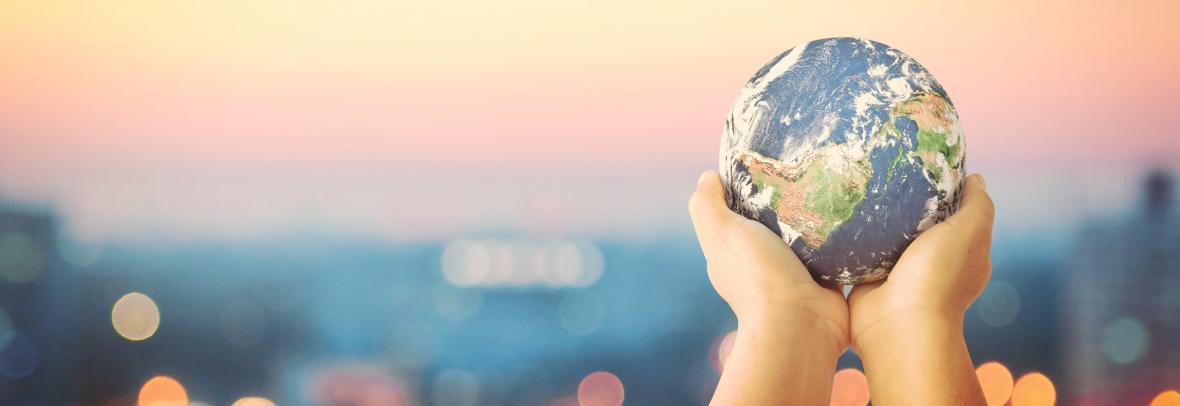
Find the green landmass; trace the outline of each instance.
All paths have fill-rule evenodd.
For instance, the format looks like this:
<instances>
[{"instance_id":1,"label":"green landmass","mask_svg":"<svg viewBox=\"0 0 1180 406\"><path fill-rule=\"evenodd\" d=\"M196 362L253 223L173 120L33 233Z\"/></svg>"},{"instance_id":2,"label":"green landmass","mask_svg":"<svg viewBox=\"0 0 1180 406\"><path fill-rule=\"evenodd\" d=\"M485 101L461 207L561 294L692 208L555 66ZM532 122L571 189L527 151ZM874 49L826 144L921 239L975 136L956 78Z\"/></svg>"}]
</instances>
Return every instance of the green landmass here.
<instances>
[{"instance_id":1,"label":"green landmass","mask_svg":"<svg viewBox=\"0 0 1180 406\"><path fill-rule=\"evenodd\" d=\"M762 171L751 171L751 179L753 184L760 190L770 190L772 198L771 203L773 207L778 207L780 203L780 196L779 191L783 185L781 184L787 181L786 179L777 177L771 176Z\"/></svg>"},{"instance_id":2,"label":"green landmass","mask_svg":"<svg viewBox=\"0 0 1180 406\"><path fill-rule=\"evenodd\" d=\"M807 181L803 186L806 191L804 207L817 215L823 220L816 228L816 233L826 239L837 226L852 217L855 207L864 199L867 189L867 183L872 171L868 161L847 162L849 171L841 171L833 170L818 158L808 169L808 173L802 178Z\"/></svg>"},{"instance_id":3,"label":"green landmass","mask_svg":"<svg viewBox=\"0 0 1180 406\"><path fill-rule=\"evenodd\" d=\"M942 175L941 168L935 166L938 162L931 158L936 155L942 155L949 165L955 166L960 155L961 144L948 145L949 134L934 130L938 128L948 128L953 124L953 120L946 114L949 109L949 102L934 93L922 93L900 104L892 110L891 119L895 124L896 117L901 116L907 117L915 122L918 128L917 139L918 143L911 155L916 156L922 163L928 174L934 182L940 182ZM897 131L895 125L890 126L895 133Z\"/></svg>"},{"instance_id":4,"label":"green landmass","mask_svg":"<svg viewBox=\"0 0 1180 406\"><path fill-rule=\"evenodd\" d=\"M846 161L838 146L831 146L822 149L807 159L799 171L781 169L774 160L751 154L744 159L751 175L751 181L760 191L767 190L771 192L771 203L778 214L778 220L798 232L806 244L816 248L825 242L833 230L852 216L856 207L864 198L867 192L867 184L872 172L869 160Z\"/></svg>"},{"instance_id":5,"label":"green landmass","mask_svg":"<svg viewBox=\"0 0 1180 406\"><path fill-rule=\"evenodd\" d=\"M778 214L778 220L795 230L807 245L814 248L822 245L836 228L849 219L866 196L868 183L873 173L871 162L866 158L849 162L837 145L822 148L806 158L801 165L788 169L775 160L748 152L743 159L751 175L751 181L760 191L769 190L771 194L771 203ZM936 158L940 154L952 168L958 168L961 145L946 145L950 135L935 129L952 128L954 120L946 114L951 107L945 99L933 93L922 93L899 104L891 111L889 124L883 127L870 145L878 145L890 139L896 139L898 143L896 153L886 171L887 181L891 181L896 169L912 156L918 158L931 179L937 182L944 176ZM917 125L917 145L907 145L896 125L898 117L907 117Z\"/></svg>"}]
</instances>

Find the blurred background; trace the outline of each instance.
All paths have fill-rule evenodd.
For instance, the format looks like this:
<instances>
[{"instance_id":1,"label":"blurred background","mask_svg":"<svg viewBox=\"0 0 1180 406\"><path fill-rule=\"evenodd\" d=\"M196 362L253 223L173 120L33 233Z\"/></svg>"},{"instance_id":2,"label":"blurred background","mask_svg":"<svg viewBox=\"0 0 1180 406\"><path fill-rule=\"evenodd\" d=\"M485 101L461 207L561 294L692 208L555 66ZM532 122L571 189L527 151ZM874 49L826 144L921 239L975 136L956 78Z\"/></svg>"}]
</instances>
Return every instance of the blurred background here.
<instances>
[{"instance_id":1,"label":"blurred background","mask_svg":"<svg viewBox=\"0 0 1180 406\"><path fill-rule=\"evenodd\" d=\"M909 52L937 76L956 104L967 133L968 170L985 173L998 208L991 284L967 315L967 339L992 404L1177 405L1180 386L1180 212L1175 201L1180 137L1175 111L1180 104L1180 6L1175 2L977 2L590 1L414 2L392 1L0 1L0 405L691 405L708 401L736 321L708 284L685 206L700 170L715 168L722 125L739 87L771 57L808 39L864 35ZM833 403L864 406L869 396L858 359L851 352L840 359Z\"/></svg>"}]
</instances>

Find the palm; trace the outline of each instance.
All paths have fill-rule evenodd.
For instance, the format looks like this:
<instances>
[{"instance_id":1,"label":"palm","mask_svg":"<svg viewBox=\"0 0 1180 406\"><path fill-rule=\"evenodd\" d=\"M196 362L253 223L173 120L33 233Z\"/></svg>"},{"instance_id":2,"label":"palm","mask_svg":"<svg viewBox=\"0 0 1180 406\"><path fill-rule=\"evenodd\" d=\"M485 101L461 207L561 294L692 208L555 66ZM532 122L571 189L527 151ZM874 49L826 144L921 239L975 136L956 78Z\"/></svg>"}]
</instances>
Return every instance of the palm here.
<instances>
[{"instance_id":1,"label":"palm","mask_svg":"<svg viewBox=\"0 0 1180 406\"><path fill-rule=\"evenodd\" d=\"M816 285L816 288L820 290L814 299L814 304L813 308L821 318L825 319L832 327L838 331L838 337L843 346L847 346L849 341L850 321L850 314L848 305L842 292L839 291L839 286L831 288L827 288Z\"/></svg>"},{"instance_id":2,"label":"palm","mask_svg":"<svg viewBox=\"0 0 1180 406\"><path fill-rule=\"evenodd\" d=\"M794 252L775 234L757 222L743 218L734 227L729 237L720 242L727 247L709 259L709 277L719 294L739 312L744 300L753 298L759 301L776 303L782 306L809 312L830 327L828 333L838 343L846 345L848 341L849 313L846 301L838 286L825 287L815 282Z\"/></svg>"},{"instance_id":3,"label":"palm","mask_svg":"<svg viewBox=\"0 0 1180 406\"><path fill-rule=\"evenodd\" d=\"M690 200L690 211L700 244L707 261L709 279L718 293L731 307L741 323L743 318L762 318L766 321L774 316L797 315L812 318L823 326L820 333L841 349L849 343L849 310L838 286L824 287L815 282L796 255L782 239L760 223L746 218L727 208L719 176L709 171L698 182L698 189Z\"/></svg>"},{"instance_id":4,"label":"palm","mask_svg":"<svg viewBox=\"0 0 1180 406\"><path fill-rule=\"evenodd\" d=\"M894 315L910 312L924 312L930 314L962 314L987 283L991 268L987 253L990 248L991 217L989 200L986 214L972 213L956 215L924 232L907 248L886 281L855 286L848 298L850 313L850 334L853 340L863 331L878 322Z\"/></svg>"}]
</instances>

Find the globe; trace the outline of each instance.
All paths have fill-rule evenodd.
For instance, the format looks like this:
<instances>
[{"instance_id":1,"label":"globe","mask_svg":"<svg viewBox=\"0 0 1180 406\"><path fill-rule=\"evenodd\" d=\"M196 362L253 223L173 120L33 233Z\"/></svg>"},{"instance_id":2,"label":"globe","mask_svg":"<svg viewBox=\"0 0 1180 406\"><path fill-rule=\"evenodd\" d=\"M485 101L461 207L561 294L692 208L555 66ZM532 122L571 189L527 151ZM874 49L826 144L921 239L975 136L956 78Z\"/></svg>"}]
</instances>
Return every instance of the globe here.
<instances>
[{"instance_id":1,"label":"globe","mask_svg":"<svg viewBox=\"0 0 1180 406\"><path fill-rule=\"evenodd\" d=\"M786 51L762 67L741 89L726 122L721 142L720 168L729 208L772 229L793 249L816 280L825 283L856 284L885 279L907 246L922 232L956 211L964 175L965 147L957 112L943 88L921 64L901 51L877 41L854 38L828 38L809 42Z\"/></svg>"}]
</instances>

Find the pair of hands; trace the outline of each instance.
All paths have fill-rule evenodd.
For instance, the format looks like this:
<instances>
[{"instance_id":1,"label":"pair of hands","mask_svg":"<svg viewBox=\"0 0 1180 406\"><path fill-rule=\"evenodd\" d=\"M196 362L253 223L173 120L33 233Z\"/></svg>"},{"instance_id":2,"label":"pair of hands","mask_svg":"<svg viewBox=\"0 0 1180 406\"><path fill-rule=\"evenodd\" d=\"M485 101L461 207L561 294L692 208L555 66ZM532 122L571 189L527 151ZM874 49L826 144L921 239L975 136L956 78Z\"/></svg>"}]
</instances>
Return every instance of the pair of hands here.
<instances>
[{"instance_id":1,"label":"pair of hands","mask_svg":"<svg viewBox=\"0 0 1180 406\"><path fill-rule=\"evenodd\" d=\"M791 249L777 235L759 223L735 213L727 207L719 175L711 171L702 175L689 204L695 230L708 264L708 276L716 290L738 316L738 339L725 369L728 373L745 340L750 362L730 380L723 374L714 403L729 403L726 398L742 404L771 403L826 403L836 358L850 346L862 357L875 404L951 402L970 404L983 400L962 335L963 314L984 288L992 272L989 256L994 209L981 175L968 176L958 213L922 233L906 250L886 280L855 286L846 299L840 287L818 285ZM826 377L792 377L827 384L813 396L786 388L760 388L756 382L764 378L767 385L774 385L775 373L796 373L802 362L817 361L816 370L825 371L829 355L832 367ZM775 371L775 364L765 356L768 350L782 355L785 366L797 371Z\"/></svg>"}]
</instances>

